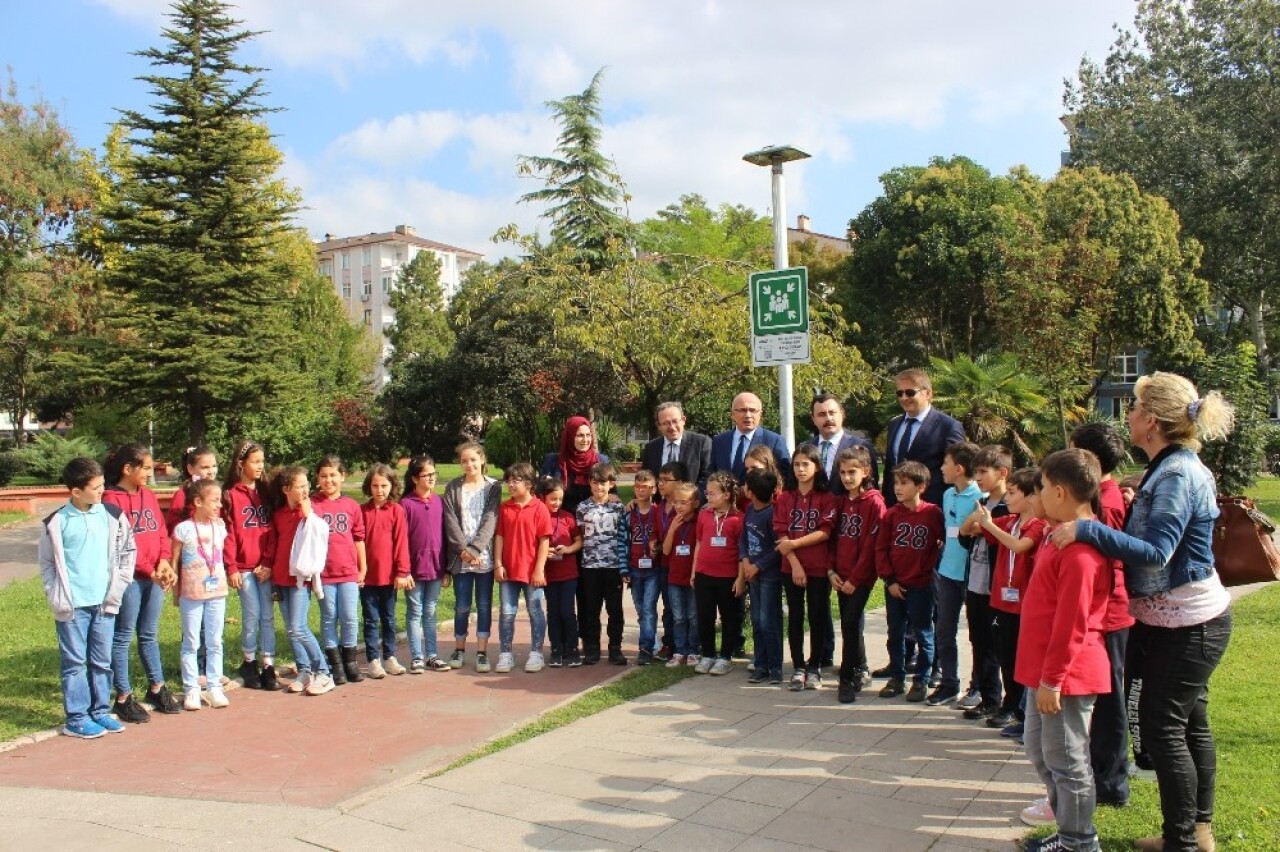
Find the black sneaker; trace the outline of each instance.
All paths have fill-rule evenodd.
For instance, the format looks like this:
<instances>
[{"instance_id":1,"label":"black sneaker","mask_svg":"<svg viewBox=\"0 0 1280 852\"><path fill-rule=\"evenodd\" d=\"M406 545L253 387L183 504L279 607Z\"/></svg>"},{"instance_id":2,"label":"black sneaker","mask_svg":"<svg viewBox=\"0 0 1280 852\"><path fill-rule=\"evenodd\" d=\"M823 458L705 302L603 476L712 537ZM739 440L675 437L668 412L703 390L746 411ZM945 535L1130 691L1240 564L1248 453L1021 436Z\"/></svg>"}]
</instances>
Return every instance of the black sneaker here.
<instances>
[{"instance_id":1,"label":"black sneaker","mask_svg":"<svg viewBox=\"0 0 1280 852\"><path fill-rule=\"evenodd\" d=\"M941 706L956 701L959 697L959 691L958 687L952 686L943 686L939 685L926 699L927 706Z\"/></svg>"},{"instance_id":2,"label":"black sneaker","mask_svg":"<svg viewBox=\"0 0 1280 852\"><path fill-rule=\"evenodd\" d=\"M769 683L772 685L781 685L783 682L783 677L781 669L769 672Z\"/></svg>"},{"instance_id":3,"label":"black sneaker","mask_svg":"<svg viewBox=\"0 0 1280 852\"><path fill-rule=\"evenodd\" d=\"M923 681L915 681L906 696L906 700L911 703L920 703L925 701L927 696L927 690Z\"/></svg>"},{"instance_id":4,"label":"black sneaker","mask_svg":"<svg viewBox=\"0 0 1280 852\"><path fill-rule=\"evenodd\" d=\"M601 659L601 655L599 649L590 649L585 652L583 659L583 664L588 666L598 664Z\"/></svg>"},{"instance_id":5,"label":"black sneaker","mask_svg":"<svg viewBox=\"0 0 1280 852\"><path fill-rule=\"evenodd\" d=\"M854 682L850 680L839 680L837 697L840 703L846 704L855 703L857 694Z\"/></svg>"},{"instance_id":6,"label":"black sneaker","mask_svg":"<svg viewBox=\"0 0 1280 852\"><path fill-rule=\"evenodd\" d=\"M145 703L152 707L154 711L164 714L178 714L182 712L181 704L169 693L166 685L161 685L160 689L154 692L149 690L144 699Z\"/></svg>"},{"instance_id":7,"label":"black sneaker","mask_svg":"<svg viewBox=\"0 0 1280 852\"><path fill-rule=\"evenodd\" d=\"M975 720L988 719L999 713L999 705L979 704L979 706L964 710L963 717L968 720Z\"/></svg>"},{"instance_id":8,"label":"black sneaker","mask_svg":"<svg viewBox=\"0 0 1280 852\"><path fill-rule=\"evenodd\" d=\"M905 686L903 680L895 678L891 678L879 692L880 698L890 698L902 695L905 691Z\"/></svg>"},{"instance_id":9,"label":"black sneaker","mask_svg":"<svg viewBox=\"0 0 1280 852\"><path fill-rule=\"evenodd\" d=\"M986 725L993 728L1000 729L1012 724L1017 721L1017 715L1012 711L1000 711L986 718Z\"/></svg>"},{"instance_id":10,"label":"black sneaker","mask_svg":"<svg viewBox=\"0 0 1280 852\"><path fill-rule=\"evenodd\" d=\"M546 665L552 668L558 668L563 667L564 663L563 655L558 651L552 651Z\"/></svg>"},{"instance_id":11,"label":"black sneaker","mask_svg":"<svg viewBox=\"0 0 1280 852\"><path fill-rule=\"evenodd\" d=\"M769 672L763 668L756 668L750 675L747 682L751 684L761 684L769 679Z\"/></svg>"},{"instance_id":12,"label":"black sneaker","mask_svg":"<svg viewBox=\"0 0 1280 852\"><path fill-rule=\"evenodd\" d=\"M654 659L653 654L648 650L641 650L638 655L636 661L636 666L646 666L652 663ZM612 655L611 656L611 662L613 662Z\"/></svg>"},{"instance_id":13,"label":"black sneaker","mask_svg":"<svg viewBox=\"0 0 1280 852\"><path fill-rule=\"evenodd\" d=\"M1022 848L1025 852L1066 852L1066 848L1060 839L1059 835L1056 833L1047 837L1038 839L1032 839L1027 841Z\"/></svg>"},{"instance_id":14,"label":"black sneaker","mask_svg":"<svg viewBox=\"0 0 1280 852\"><path fill-rule=\"evenodd\" d=\"M280 689L280 685L275 670L274 665L269 664L264 666L261 671L259 683L259 688L264 691L276 691Z\"/></svg>"},{"instance_id":15,"label":"black sneaker","mask_svg":"<svg viewBox=\"0 0 1280 852\"><path fill-rule=\"evenodd\" d=\"M870 676L874 678L885 678L890 676L892 672L891 666L887 665L870 672Z\"/></svg>"},{"instance_id":16,"label":"black sneaker","mask_svg":"<svg viewBox=\"0 0 1280 852\"><path fill-rule=\"evenodd\" d=\"M608 652L608 663L619 666L623 666L627 665L628 661L626 657L620 649L611 648Z\"/></svg>"},{"instance_id":17,"label":"black sneaker","mask_svg":"<svg viewBox=\"0 0 1280 852\"><path fill-rule=\"evenodd\" d=\"M565 657L565 662L566 666L571 668L583 666L583 660L578 651L576 649L569 652Z\"/></svg>"},{"instance_id":18,"label":"black sneaker","mask_svg":"<svg viewBox=\"0 0 1280 852\"><path fill-rule=\"evenodd\" d=\"M258 669L256 661L244 660L239 668L238 673L245 688L254 689L261 689L261 676Z\"/></svg>"},{"instance_id":19,"label":"black sneaker","mask_svg":"<svg viewBox=\"0 0 1280 852\"><path fill-rule=\"evenodd\" d=\"M673 654L673 647L669 644L664 643L657 652L656 659L662 662L666 662L670 660Z\"/></svg>"},{"instance_id":20,"label":"black sneaker","mask_svg":"<svg viewBox=\"0 0 1280 852\"><path fill-rule=\"evenodd\" d=\"M136 700L135 696L131 693L122 700L118 700L114 703L112 711L120 721L135 724L150 722L150 716L146 711Z\"/></svg>"}]
</instances>

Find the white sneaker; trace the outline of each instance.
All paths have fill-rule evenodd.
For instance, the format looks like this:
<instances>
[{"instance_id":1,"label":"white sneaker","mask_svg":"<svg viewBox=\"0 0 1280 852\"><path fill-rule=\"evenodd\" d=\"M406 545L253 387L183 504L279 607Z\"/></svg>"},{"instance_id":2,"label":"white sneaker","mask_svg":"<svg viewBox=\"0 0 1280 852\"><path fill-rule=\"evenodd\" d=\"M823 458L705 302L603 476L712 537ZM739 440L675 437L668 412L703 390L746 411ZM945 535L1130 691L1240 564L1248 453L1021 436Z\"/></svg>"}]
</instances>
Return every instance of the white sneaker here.
<instances>
[{"instance_id":1,"label":"white sneaker","mask_svg":"<svg viewBox=\"0 0 1280 852\"><path fill-rule=\"evenodd\" d=\"M695 654L690 654L685 657L685 665L692 666L696 668L700 660L699 656Z\"/></svg>"},{"instance_id":2,"label":"white sneaker","mask_svg":"<svg viewBox=\"0 0 1280 852\"><path fill-rule=\"evenodd\" d=\"M498 673L508 673L514 668L514 655L510 652L500 652L494 671Z\"/></svg>"},{"instance_id":3,"label":"white sneaker","mask_svg":"<svg viewBox=\"0 0 1280 852\"><path fill-rule=\"evenodd\" d=\"M332 691L335 685L331 676L327 673L320 673L313 678L306 688L306 694L312 696L320 695Z\"/></svg>"},{"instance_id":4,"label":"white sneaker","mask_svg":"<svg viewBox=\"0 0 1280 852\"><path fill-rule=\"evenodd\" d=\"M1021 811L1020 816L1022 822L1030 826L1037 827L1056 823L1055 815L1049 803L1048 798L1044 797L1036 800L1029 806Z\"/></svg>"},{"instance_id":5,"label":"white sneaker","mask_svg":"<svg viewBox=\"0 0 1280 852\"><path fill-rule=\"evenodd\" d=\"M732 662L727 659L719 658L710 666L708 674L718 676L728 674L732 669Z\"/></svg>"},{"instance_id":6,"label":"white sneaker","mask_svg":"<svg viewBox=\"0 0 1280 852\"><path fill-rule=\"evenodd\" d=\"M212 708L224 708L229 706L229 700L223 690L219 688L215 688L208 691L209 702Z\"/></svg>"},{"instance_id":7,"label":"white sneaker","mask_svg":"<svg viewBox=\"0 0 1280 852\"><path fill-rule=\"evenodd\" d=\"M201 699L200 690L197 686L186 690L185 693L183 706L186 711L197 711L201 709Z\"/></svg>"},{"instance_id":8,"label":"white sneaker","mask_svg":"<svg viewBox=\"0 0 1280 852\"><path fill-rule=\"evenodd\" d=\"M545 660L543 654L535 651L530 653L525 663L524 670L527 673L535 673L541 671L545 665Z\"/></svg>"},{"instance_id":9,"label":"white sneaker","mask_svg":"<svg viewBox=\"0 0 1280 852\"><path fill-rule=\"evenodd\" d=\"M673 654L666 664L666 667L675 668L683 665L685 661L685 656L678 654Z\"/></svg>"},{"instance_id":10,"label":"white sneaker","mask_svg":"<svg viewBox=\"0 0 1280 852\"><path fill-rule=\"evenodd\" d=\"M295 694L303 693L309 685L311 681L311 675L309 669L301 672L289 686L287 692Z\"/></svg>"},{"instance_id":11,"label":"white sneaker","mask_svg":"<svg viewBox=\"0 0 1280 852\"><path fill-rule=\"evenodd\" d=\"M694 670L695 674L708 674L717 661L711 657L702 657L696 664Z\"/></svg>"},{"instance_id":12,"label":"white sneaker","mask_svg":"<svg viewBox=\"0 0 1280 852\"><path fill-rule=\"evenodd\" d=\"M400 663L396 657L392 656L382 660L382 665L385 672L390 675L395 676L399 676L406 673L405 667Z\"/></svg>"},{"instance_id":13,"label":"white sneaker","mask_svg":"<svg viewBox=\"0 0 1280 852\"><path fill-rule=\"evenodd\" d=\"M368 664L368 677L372 679L381 679L385 678L387 673L384 668L382 661L377 658L372 658Z\"/></svg>"}]
</instances>

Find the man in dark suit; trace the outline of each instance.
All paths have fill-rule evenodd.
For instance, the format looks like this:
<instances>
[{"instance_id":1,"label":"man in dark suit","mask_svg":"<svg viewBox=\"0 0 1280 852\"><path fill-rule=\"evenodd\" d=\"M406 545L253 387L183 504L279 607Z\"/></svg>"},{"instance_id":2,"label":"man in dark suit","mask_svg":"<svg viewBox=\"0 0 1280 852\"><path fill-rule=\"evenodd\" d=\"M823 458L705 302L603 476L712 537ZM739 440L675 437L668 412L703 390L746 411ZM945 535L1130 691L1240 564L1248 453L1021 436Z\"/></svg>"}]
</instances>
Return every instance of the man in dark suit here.
<instances>
[{"instance_id":1,"label":"man in dark suit","mask_svg":"<svg viewBox=\"0 0 1280 852\"><path fill-rule=\"evenodd\" d=\"M966 440L963 428L958 421L931 406L932 390L930 378L922 369L909 369L898 374L895 379L897 400L904 413L893 418L888 425L885 456L885 465L882 491L887 507L897 503L893 488L893 468L901 462L909 460L921 462L930 470L931 480L923 495L926 501L940 506L946 486L940 471L947 446Z\"/></svg>"},{"instance_id":2,"label":"man in dark suit","mask_svg":"<svg viewBox=\"0 0 1280 852\"><path fill-rule=\"evenodd\" d=\"M862 446L868 450L871 460L871 483L880 482L878 457L872 443L863 436L845 431L843 427L845 412L839 399L827 392L815 397L811 405L811 417L816 433L816 437L803 443L817 449L827 475L830 491L837 496L842 496L847 492L840 479L837 458L842 450L855 446Z\"/></svg>"},{"instance_id":3,"label":"man in dark suit","mask_svg":"<svg viewBox=\"0 0 1280 852\"><path fill-rule=\"evenodd\" d=\"M791 460L790 451L781 435L760 426L764 406L758 396L749 392L742 392L734 398L731 410L734 427L715 436L712 440L712 471L726 470L731 472L740 483L743 479L745 455L750 448L759 445L768 446L772 451L779 470L781 482L789 481L791 470Z\"/></svg>"},{"instance_id":4,"label":"man in dark suit","mask_svg":"<svg viewBox=\"0 0 1280 852\"><path fill-rule=\"evenodd\" d=\"M664 464L675 461L685 464L689 481L696 483L700 490L704 489L707 476L711 472L712 442L710 437L694 432L685 430L685 414L681 403L676 401L661 402L656 408L655 417L658 428L663 435L646 443L641 454L642 466L656 476Z\"/></svg>"}]
</instances>

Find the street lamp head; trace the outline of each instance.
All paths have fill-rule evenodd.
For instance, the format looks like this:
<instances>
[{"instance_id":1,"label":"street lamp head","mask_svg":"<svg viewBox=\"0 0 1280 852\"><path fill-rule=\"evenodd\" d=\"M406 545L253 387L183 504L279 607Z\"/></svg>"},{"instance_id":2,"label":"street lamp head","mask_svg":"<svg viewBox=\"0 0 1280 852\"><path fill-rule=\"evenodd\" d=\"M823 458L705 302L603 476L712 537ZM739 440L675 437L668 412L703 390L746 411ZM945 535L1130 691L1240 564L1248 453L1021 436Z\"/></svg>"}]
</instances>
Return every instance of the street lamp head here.
<instances>
[{"instance_id":1,"label":"street lamp head","mask_svg":"<svg viewBox=\"0 0 1280 852\"><path fill-rule=\"evenodd\" d=\"M777 146L771 146L745 154L743 158L746 162L759 166L769 166L809 158L810 155L792 146L781 145Z\"/></svg>"}]
</instances>

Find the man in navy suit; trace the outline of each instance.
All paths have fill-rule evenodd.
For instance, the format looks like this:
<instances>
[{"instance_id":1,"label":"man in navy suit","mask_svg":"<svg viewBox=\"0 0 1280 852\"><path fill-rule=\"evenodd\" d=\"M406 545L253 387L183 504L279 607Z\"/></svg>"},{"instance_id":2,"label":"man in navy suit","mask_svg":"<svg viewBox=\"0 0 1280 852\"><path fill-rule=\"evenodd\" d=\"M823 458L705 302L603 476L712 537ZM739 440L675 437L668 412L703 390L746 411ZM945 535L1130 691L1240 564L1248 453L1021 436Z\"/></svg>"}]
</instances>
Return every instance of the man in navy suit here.
<instances>
[{"instance_id":1,"label":"man in navy suit","mask_svg":"<svg viewBox=\"0 0 1280 852\"><path fill-rule=\"evenodd\" d=\"M781 435L760 426L764 406L758 396L749 392L742 392L735 397L732 404L731 413L735 428L720 433L712 439L712 471L725 470L732 472L739 483L743 482L745 457L751 446L764 445L771 449L778 467L781 481L789 481L791 470L790 451Z\"/></svg>"},{"instance_id":2,"label":"man in navy suit","mask_svg":"<svg viewBox=\"0 0 1280 852\"><path fill-rule=\"evenodd\" d=\"M966 440L963 428L958 421L930 406L933 397L930 377L922 369L908 369L898 374L895 379L897 400L904 413L893 418L888 425L882 491L887 507L897 503L893 487L893 468L902 462L910 460L921 462L930 470L931 480L923 495L926 501L940 506L946 486L942 477L941 468L947 446Z\"/></svg>"},{"instance_id":3,"label":"man in navy suit","mask_svg":"<svg viewBox=\"0 0 1280 852\"><path fill-rule=\"evenodd\" d=\"M845 431L843 427L845 412L839 399L826 392L815 397L811 404L811 417L816 433L816 437L804 443L817 449L827 475L831 493L841 497L847 492L840 479L837 459L840 452L854 446L862 446L868 450L871 460L871 482L878 483L880 478L877 454L871 442L863 436Z\"/></svg>"},{"instance_id":4,"label":"man in navy suit","mask_svg":"<svg viewBox=\"0 0 1280 852\"><path fill-rule=\"evenodd\" d=\"M707 477L711 471L712 441L708 436L685 430L685 415L682 404L676 401L661 402L656 408L655 419L662 436L651 440L644 446L641 456L642 466L657 476L662 466L671 461L677 461L685 465L689 481L693 482L704 491Z\"/></svg>"}]
</instances>

